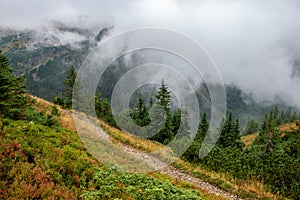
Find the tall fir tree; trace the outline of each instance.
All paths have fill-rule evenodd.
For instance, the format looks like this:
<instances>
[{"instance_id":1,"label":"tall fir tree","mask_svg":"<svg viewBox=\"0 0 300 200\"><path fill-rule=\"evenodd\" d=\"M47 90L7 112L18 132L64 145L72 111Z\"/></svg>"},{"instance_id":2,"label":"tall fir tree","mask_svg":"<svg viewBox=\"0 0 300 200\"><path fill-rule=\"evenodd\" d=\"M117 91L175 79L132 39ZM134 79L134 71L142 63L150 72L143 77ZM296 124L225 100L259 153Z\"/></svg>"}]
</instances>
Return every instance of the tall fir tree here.
<instances>
[{"instance_id":1,"label":"tall fir tree","mask_svg":"<svg viewBox=\"0 0 300 200\"><path fill-rule=\"evenodd\" d=\"M179 122L180 126L179 127L178 132L176 136L177 139L181 138L185 138L190 139L191 137L191 133L189 121L188 116L188 112L186 108L185 110L181 111L181 120Z\"/></svg>"},{"instance_id":2,"label":"tall fir tree","mask_svg":"<svg viewBox=\"0 0 300 200\"><path fill-rule=\"evenodd\" d=\"M156 95L157 103L158 104L163 107L166 113L166 118L164 127L154 136L151 139L155 140L161 143L166 144L170 142L173 138L174 137L172 120L172 116L170 106L171 97L170 92L168 89L167 85L166 85L163 80L162 83L160 87L159 87Z\"/></svg>"},{"instance_id":3,"label":"tall fir tree","mask_svg":"<svg viewBox=\"0 0 300 200\"><path fill-rule=\"evenodd\" d=\"M116 123L113 116L111 106L108 100L104 98L102 98L100 92L97 92L96 96L95 97L95 110L97 117L103 120L110 125L116 127Z\"/></svg>"},{"instance_id":4,"label":"tall fir tree","mask_svg":"<svg viewBox=\"0 0 300 200\"><path fill-rule=\"evenodd\" d=\"M176 109L173 114L172 117L173 130L173 134L176 135L180 126L181 120L181 116L182 114L181 109Z\"/></svg>"},{"instance_id":5,"label":"tall fir tree","mask_svg":"<svg viewBox=\"0 0 300 200\"><path fill-rule=\"evenodd\" d=\"M276 120L274 117L274 110L272 110L269 115L269 116L266 117L261 126L258 136L253 143L252 146L253 147L260 150L260 156L264 157L265 156L266 156L273 151L277 143L279 142L280 138L279 136L280 132L276 124Z\"/></svg>"},{"instance_id":6,"label":"tall fir tree","mask_svg":"<svg viewBox=\"0 0 300 200\"><path fill-rule=\"evenodd\" d=\"M0 114L9 117L17 119L24 118L25 118L25 109L27 108L29 101L25 94L27 93L25 85L25 80L24 78L13 75L13 70L10 66L7 57L0 52Z\"/></svg>"},{"instance_id":7,"label":"tall fir tree","mask_svg":"<svg viewBox=\"0 0 300 200\"><path fill-rule=\"evenodd\" d=\"M218 143L221 147L225 148L230 147L236 147L241 148L243 147L243 143L242 143L240 138L239 121L237 118L235 121L232 113L231 111L228 116L224 121L224 122L221 126L221 134Z\"/></svg>"},{"instance_id":8,"label":"tall fir tree","mask_svg":"<svg viewBox=\"0 0 300 200\"><path fill-rule=\"evenodd\" d=\"M198 161L199 161L199 151L202 145L203 145L203 141L207 133L209 128L209 124L208 122L206 113L205 112L202 116L198 126L198 129L195 137L189 148L187 149L183 155L184 158L191 162Z\"/></svg>"},{"instance_id":9,"label":"tall fir tree","mask_svg":"<svg viewBox=\"0 0 300 200\"><path fill-rule=\"evenodd\" d=\"M156 97L158 104L159 104L164 108L167 113L170 113L170 107L171 95L169 89L168 91L168 87L164 82L164 80L163 80L160 87L159 88L157 92Z\"/></svg>"},{"instance_id":10,"label":"tall fir tree","mask_svg":"<svg viewBox=\"0 0 300 200\"><path fill-rule=\"evenodd\" d=\"M209 128L209 124L207 119L207 115L208 114L204 113L201 118L200 122L199 123L198 129L195 137L195 140L200 141L202 142L204 139L207 133Z\"/></svg>"},{"instance_id":11,"label":"tall fir tree","mask_svg":"<svg viewBox=\"0 0 300 200\"><path fill-rule=\"evenodd\" d=\"M243 132L243 135L247 135L255 133L259 130L259 123L253 119L249 117L247 121L246 127L245 128Z\"/></svg>"},{"instance_id":12,"label":"tall fir tree","mask_svg":"<svg viewBox=\"0 0 300 200\"><path fill-rule=\"evenodd\" d=\"M68 72L64 81L65 87L65 91L63 93L65 103L65 107L67 108L71 108L72 107L73 89L77 75L77 71L76 73L74 66L71 66L71 67Z\"/></svg>"},{"instance_id":13,"label":"tall fir tree","mask_svg":"<svg viewBox=\"0 0 300 200\"><path fill-rule=\"evenodd\" d=\"M238 117L235 121L235 122L232 135L233 140L233 144L232 145L239 148L240 149L241 149L246 145L242 142L240 132L240 123Z\"/></svg>"},{"instance_id":14,"label":"tall fir tree","mask_svg":"<svg viewBox=\"0 0 300 200\"><path fill-rule=\"evenodd\" d=\"M146 107L145 101L141 93L138 93L138 99L135 107L133 111L131 111L131 116L134 120L136 124L142 127L148 125L150 122L150 118L147 106Z\"/></svg>"}]
</instances>

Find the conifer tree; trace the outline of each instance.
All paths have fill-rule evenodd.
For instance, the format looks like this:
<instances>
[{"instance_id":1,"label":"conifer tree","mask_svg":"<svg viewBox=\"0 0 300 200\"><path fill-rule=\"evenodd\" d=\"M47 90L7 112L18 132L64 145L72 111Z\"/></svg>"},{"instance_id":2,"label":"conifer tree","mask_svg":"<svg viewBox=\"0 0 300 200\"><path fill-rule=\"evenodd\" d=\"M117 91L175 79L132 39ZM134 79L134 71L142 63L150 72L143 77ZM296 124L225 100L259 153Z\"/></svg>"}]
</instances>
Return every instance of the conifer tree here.
<instances>
[{"instance_id":1,"label":"conifer tree","mask_svg":"<svg viewBox=\"0 0 300 200\"><path fill-rule=\"evenodd\" d=\"M182 138L186 138L190 139L191 137L191 132L189 123L188 118L188 113L187 109L181 112L181 120L179 122L180 125L178 131L178 136L176 136L177 139Z\"/></svg>"},{"instance_id":2,"label":"conifer tree","mask_svg":"<svg viewBox=\"0 0 300 200\"><path fill-rule=\"evenodd\" d=\"M65 103L65 107L67 108L71 108L72 106L73 89L75 82L77 74L77 72L75 70L74 66L71 66L71 67L66 76L66 79L64 81L65 87L66 87L64 92L63 94Z\"/></svg>"},{"instance_id":3,"label":"conifer tree","mask_svg":"<svg viewBox=\"0 0 300 200\"><path fill-rule=\"evenodd\" d=\"M261 156L265 156L273 151L273 150L280 139L279 138L279 134L280 132L276 125L276 121L274 118L274 111L272 110L269 115L263 122L260 129L258 137L257 137L253 143L253 147L255 147L259 149L260 150L260 154Z\"/></svg>"},{"instance_id":4,"label":"conifer tree","mask_svg":"<svg viewBox=\"0 0 300 200\"><path fill-rule=\"evenodd\" d=\"M171 97L170 92L168 89L167 85L166 85L163 80L162 83L156 94L157 104L158 104L163 107L166 112L167 118L166 116L166 121L163 129L159 131L156 135L151 138L152 139L164 144L166 144L172 140L174 136L173 131L172 117L170 109L170 105Z\"/></svg>"},{"instance_id":5,"label":"conifer tree","mask_svg":"<svg viewBox=\"0 0 300 200\"><path fill-rule=\"evenodd\" d=\"M21 77L14 76L13 74L13 70L10 66L7 57L0 52L0 115L3 115L9 117L18 119L26 117L24 112L27 106L29 101L27 99L25 95L27 93L26 89L24 85L25 80Z\"/></svg>"},{"instance_id":6,"label":"conifer tree","mask_svg":"<svg viewBox=\"0 0 300 200\"><path fill-rule=\"evenodd\" d=\"M232 145L237 147L241 149L245 146L241 139L240 132L240 125L238 117L235 121L235 122L232 135L233 140L232 143L233 141Z\"/></svg>"},{"instance_id":7,"label":"conifer tree","mask_svg":"<svg viewBox=\"0 0 300 200\"><path fill-rule=\"evenodd\" d=\"M192 143L188 149L187 149L183 155L183 157L190 161L199 161L199 151L202 145L203 145L203 141L207 133L209 128L209 124L208 122L206 113L204 113L201 118L196 135Z\"/></svg>"},{"instance_id":8,"label":"conifer tree","mask_svg":"<svg viewBox=\"0 0 300 200\"><path fill-rule=\"evenodd\" d=\"M200 121L199 124L197 132L195 139L195 140L200 141L202 142L205 137L207 133L209 128L209 124L208 122L206 113L205 112L202 116Z\"/></svg>"},{"instance_id":9,"label":"conifer tree","mask_svg":"<svg viewBox=\"0 0 300 200\"><path fill-rule=\"evenodd\" d=\"M151 95L148 106L150 109L154 103L153 100L152 96Z\"/></svg>"},{"instance_id":10,"label":"conifer tree","mask_svg":"<svg viewBox=\"0 0 300 200\"><path fill-rule=\"evenodd\" d=\"M219 139L218 144L222 147L226 148L235 146L239 148L243 147L243 144L240 139L239 121L238 119L234 120L232 112L230 112L228 116L225 120L223 125L221 125L221 135Z\"/></svg>"},{"instance_id":11,"label":"conifer tree","mask_svg":"<svg viewBox=\"0 0 300 200\"><path fill-rule=\"evenodd\" d=\"M171 98L170 91L169 91L167 86L164 82L163 80L160 87L158 90L157 95L156 93L156 97L158 104L159 104L164 108L167 113L170 113L170 104Z\"/></svg>"},{"instance_id":12,"label":"conifer tree","mask_svg":"<svg viewBox=\"0 0 300 200\"><path fill-rule=\"evenodd\" d=\"M176 135L180 126L181 120L181 109L176 109L173 114L172 117L173 130L173 134Z\"/></svg>"},{"instance_id":13,"label":"conifer tree","mask_svg":"<svg viewBox=\"0 0 300 200\"><path fill-rule=\"evenodd\" d=\"M251 118L248 118L248 119L245 129L243 133L243 135L247 135L255 133L259 130L259 126L258 122Z\"/></svg>"},{"instance_id":14,"label":"conifer tree","mask_svg":"<svg viewBox=\"0 0 300 200\"><path fill-rule=\"evenodd\" d=\"M98 118L100 118L106 122L110 125L112 126L116 126L116 123L113 116L111 106L108 100L104 98L102 98L100 92L97 92L96 96L95 97L95 111Z\"/></svg>"},{"instance_id":15,"label":"conifer tree","mask_svg":"<svg viewBox=\"0 0 300 200\"><path fill-rule=\"evenodd\" d=\"M133 111L131 111L131 116L135 121L136 124L143 127L149 124L150 120L148 109L145 104L145 101L141 93L138 93L138 98L137 103Z\"/></svg>"}]
</instances>

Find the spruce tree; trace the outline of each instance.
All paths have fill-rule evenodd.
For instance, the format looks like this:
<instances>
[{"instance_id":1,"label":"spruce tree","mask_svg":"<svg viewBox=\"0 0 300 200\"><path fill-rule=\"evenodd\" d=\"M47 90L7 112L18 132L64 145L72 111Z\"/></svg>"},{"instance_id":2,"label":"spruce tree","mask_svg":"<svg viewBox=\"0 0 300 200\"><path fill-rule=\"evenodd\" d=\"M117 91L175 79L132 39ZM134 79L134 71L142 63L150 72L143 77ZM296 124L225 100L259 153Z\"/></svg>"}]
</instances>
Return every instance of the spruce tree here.
<instances>
[{"instance_id":1,"label":"spruce tree","mask_svg":"<svg viewBox=\"0 0 300 200\"><path fill-rule=\"evenodd\" d=\"M24 95L27 93L26 89L24 85L25 79L21 77L14 76L13 74L13 70L10 66L7 57L0 52L0 115L2 115L16 119L25 118L25 110L27 107L29 101L28 101L26 96Z\"/></svg>"},{"instance_id":2,"label":"spruce tree","mask_svg":"<svg viewBox=\"0 0 300 200\"><path fill-rule=\"evenodd\" d=\"M203 144L203 141L207 133L209 128L209 124L207 120L207 116L206 113L204 113L201 118L196 135L192 143L188 149L187 149L183 155L183 157L189 161L193 162L194 161L199 161L199 151Z\"/></svg>"},{"instance_id":3,"label":"spruce tree","mask_svg":"<svg viewBox=\"0 0 300 200\"><path fill-rule=\"evenodd\" d=\"M206 113L205 112L202 116L200 121L199 124L197 132L195 139L196 140L202 142L204 139L207 133L209 128L209 124L208 122Z\"/></svg>"},{"instance_id":4,"label":"spruce tree","mask_svg":"<svg viewBox=\"0 0 300 200\"><path fill-rule=\"evenodd\" d=\"M253 119L249 117L244 131L243 134L243 135L247 135L255 133L259 130L259 126L258 122Z\"/></svg>"},{"instance_id":5,"label":"spruce tree","mask_svg":"<svg viewBox=\"0 0 300 200\"><path fill-rule=\"evenodd\" d=\"M233 128L234 124L233 125L232 113L231 111L226 119L224 119L224 123L221 126L221 130L220 137L218 143L220 146L225 147L229 147L230 145L231 138L231 134L230 133Z\"/></svg>"},{"instance_id":6,"label":"spruce tree","mask_svg":"<svg viewBox=\"0 0 300 200\"><path fill-rule=\"evenodd\" d=\"M167 113L170 113L170 104L171 98L170 91L169 91L167 86L164 82L163 80L160 87L158 90L157 95L156 93L156 97L158 104L159 104L164 108Z\"/></svg>"},{"instance_id":7,"label":"spruce tree","mask_svg":"<svg viewBox=\"0 0 300 200\"><path fill-rule=\"evenodd\" d=\"M152 96L151 95L148 105L148 107L151 108L154 103L153 100Z\"/></svg>"},{"instance_id":8,"label":"spruce tree","mask_svg":"<svg viewBox=\"0 0 300 200\"><path fill-rule=\"evenodd\" d=\"M138 99L135 107L133 111L131 111L131 116L134 120L136 124L143 127L149 124L150 120L148 109L145 104L145 101L141 93L138 93Z\"/></svg>"},{"instance_id":9,"label":"spruce tree","mask_svg":"<svg viewBox=\"0 0 300 200\"><path fill-rule=\"evenodd\" d=\"M173 138L174 136L173 131L172 116L170 106L171 97L170 92L168 89L167 85L166 85L163 80L162 83L158 90L156 95L157 103L158 104L163 107L167 115L165 124L163 129L159 131L156 135L151 138L152 139L164 144L166 144L170 142Z\"/></svg>"},{"instance_id":10,"label":"spruce tree","mask_svg":"<svg viewBox=\"0 0 300 200\"><path fill-rule=\"evenodd\" d=\"M74 66L71 66L70 70L68 72L64 81L65 86L65 90L63 94L64 98L65 106L66 108L70 108L72 107L73 89L75 82L77 74L77 72L75 70Z\"/></svg>"},{"instance_id":11,"label":"spruce tree","mask_svg":"<svg viewBox=\"0 0 300 200\"><path fill-rule=\"evenodd\" d=\"M173 134L176 135L180 126L181 120L181 109L176 109L173 114L172 117L173 130Z\"/></svg>"},{"instance_id":12,"label":"spruce tree","mask_svg":"<svg viewBox=\"0 0 300 200\"><path fill-rule=\"evenodd\" d=\"M223 124L222 126L221 124L221 134L218 143L221 147L225 148L230 147L236 147L241 148L243 147L243 143L242 143L240 138L239 121L237 118L235 121L232 113L231 111L228 116L225 120Z\"/></svg>"},{"instance_id":13,"label":"spruce tree","mask_svg":"<svg viewBox=\"0 0 300 200\"><path fill-rule=\"evenodd\" d=\"M178 130L178 134L176 136L177 139L182 138L186 138L190 139L191 137L191 132L189 123L188 118L188 113L187 109L181 112L181 120L179 121L180 125Z\"/></svg>"},{"instance_id":14,"label":"spruce tree","mask_svg":"<svg viewBox=\"0 0 300 200\"><path fill-rule=\"evenodd\" d=\"M116 127L116 123L113 116L111 106L108 100L104 98L102 98L100 92L97 92L96 96L95 97L95 110L97 117L103 120L110 125Z\"/></svg>"},{"instance_id":15,"label":"spruce tree","mask_svg":"<svg viewBox=\"0 0 300 200\"><path fill-rule=\"evenodd\" d=\"M272 110L269 115L263 122L260 129L258 136L255 140L252 145L253 148L259 149L259 153L262 157L266 156L273 151L277 143L279 142L280 138L279 136L280 132L278 128L277 129L276 121L274 117L274 111Z\"/></svg>"},{"instance_id":16,"label":"spruce tree","mask_svg":"<svg viewBox=\"0 0 300 200\"><path fill-rule=\"evenodd\" d=\"M240 132L240 125L238 117L235 121L235 122L232 135L233 140L232 141L232 145L241 149L242 148L245 146L241 139Z\"/></svg>"}]
</instances>

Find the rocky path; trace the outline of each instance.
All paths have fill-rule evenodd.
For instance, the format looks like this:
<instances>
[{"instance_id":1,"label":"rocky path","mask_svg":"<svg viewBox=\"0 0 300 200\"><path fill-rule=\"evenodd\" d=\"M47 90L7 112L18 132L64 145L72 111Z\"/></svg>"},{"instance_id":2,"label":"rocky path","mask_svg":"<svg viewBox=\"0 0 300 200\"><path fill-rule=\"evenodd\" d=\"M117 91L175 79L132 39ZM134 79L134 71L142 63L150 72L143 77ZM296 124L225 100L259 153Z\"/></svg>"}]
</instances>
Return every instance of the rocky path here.
<instances>
[{"instance_id":1,"label":"rocky path","mask_svg":"<svg viewBox=\"0 0 300 200\"><path fill-rule=\"evenodd\" d=\"M233 195L220 189L189 174L172 166L165 163L157 158L153 156L149 155L149 153L136 149L124 144L118 142L118 146L123 150L128 153L132 154L136 158L142 160L153 168L158 170L159 172L188 183L191 183L200 188L203 190L207 191L218 196L222 196L229 199L240 199Z\"/></svg>"},{"instance_id":2,"label":"rocky path","mask_svg":"<svg viewBox=\"0 0 300 200\"><path fill-rule=\"evenodd\" d=\"M189 183L191 183L200 188L210 193L230 199L240 199L235 196L216 187L200 179L193 176L166 163L148 153L134 148L128 145L119 142L117 145L119 149L131 155L135 158L142 161L152 168L159 171L160 173L165 174L176 179ZM89 126L88 130L93 132L93 133L98 135L101 140L109 141L111 137L98 126L93 123L88 119L81 115L76 113L73 113L75 123L81 122Z\"/></svg>"}]
</instances>

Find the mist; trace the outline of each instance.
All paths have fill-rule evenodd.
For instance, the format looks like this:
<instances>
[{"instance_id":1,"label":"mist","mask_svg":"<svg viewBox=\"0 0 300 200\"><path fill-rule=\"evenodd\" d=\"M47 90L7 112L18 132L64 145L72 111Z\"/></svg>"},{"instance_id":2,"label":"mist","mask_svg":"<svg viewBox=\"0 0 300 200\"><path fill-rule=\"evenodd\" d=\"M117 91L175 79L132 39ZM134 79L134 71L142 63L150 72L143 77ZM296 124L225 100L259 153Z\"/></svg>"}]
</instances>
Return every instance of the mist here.
<instances>
[{"instance_id":1,"label":"mist","mask_svg":"<svg viewBox=\"0 0 300 200\"><path fill-rule=\"evenodd\" d=\"M5 28L18 29L32 29L36 31L37 37L41 40L50 34L58 38L57 45L76 42L86 39L104 27L114 25L116 33L140 27L157 27L171 29L182 33L194 39L205 48L218 67L225 83L234 83L244 90L253 94L257 99L264 100L280 99L300 108L300 72L300 2L296 0L268 0L264 1L256 0L247 1L243 0L193 0L189 1L169 0L160 1L156 0L133 1L117 0L108 1L100 0L81 1L77 0L59 0L47 1L29 0L25 1L9 0L1 0L0 5L0 26ZM58 27L54 22L58 22L72 28L79 29L75 33Z\"/></svg>"}]
</instances>

